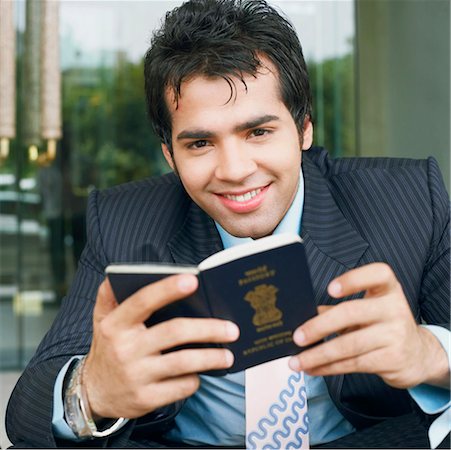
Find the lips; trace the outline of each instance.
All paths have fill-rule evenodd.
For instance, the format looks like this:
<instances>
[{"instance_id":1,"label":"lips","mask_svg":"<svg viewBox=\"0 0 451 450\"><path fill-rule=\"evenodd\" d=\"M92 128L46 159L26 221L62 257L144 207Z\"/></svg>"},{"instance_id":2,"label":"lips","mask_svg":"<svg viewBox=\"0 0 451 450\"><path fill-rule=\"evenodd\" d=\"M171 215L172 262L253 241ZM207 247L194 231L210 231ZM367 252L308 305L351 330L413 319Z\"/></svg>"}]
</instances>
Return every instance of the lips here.
<instances>
[{"instance_id":1,"label":"lips","mask_svg":"<svg viewBox=\"0 0 451 450\"><path fill-rule=\"evenodd\" d=\"M253 211L260 207L265 198L270 185L257 188L251 190L233 193L229 192L225 193L217 194L217 196L221 202L226 208L235 213L248 213Z\"/></svg>"}]
</instances>

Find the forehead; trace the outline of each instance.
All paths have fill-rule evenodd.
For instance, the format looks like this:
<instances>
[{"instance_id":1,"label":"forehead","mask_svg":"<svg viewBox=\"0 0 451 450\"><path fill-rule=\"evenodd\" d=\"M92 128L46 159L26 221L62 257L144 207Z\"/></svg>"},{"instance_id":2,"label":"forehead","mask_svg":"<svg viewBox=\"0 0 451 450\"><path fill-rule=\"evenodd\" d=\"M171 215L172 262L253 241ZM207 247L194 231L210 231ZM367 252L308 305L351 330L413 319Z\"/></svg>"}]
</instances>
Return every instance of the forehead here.
<instances>
[{"instance_id":1,"label":"forehead","mask_svg":"<svg viewBox=\"0 0 451 450\"><path fill-rule=\"evenodd\" d=\"M165 95L168 106L173 107L177 107L179 101L181 96L186 93L187 87L192 87L198 85L202 85L206 89L208 85L215 81L223 81L229 90L227 101L231 101L241 91L248 91L248 84L257 79L262 83L270 84L274 84L279 91L279 74L277 68L266 55L260 53L259 57L260 65L255 74L247 73L241 74L241 77L236 74L230 73L221 74L217 76L212 76L200 73L194 75L182 80L178 90L171 87L166 87Z\"/></svg>"},{"instance_id":2,"label":"forehead","mask_svg":"<svg viewBox=\"0 0 451 450\"><path fill-rule=\"evenodd\" d=\"M260 69L258 73L254 75L246 74L241 78L234 76L224 78L220 77L208 77L199 75L182 82L178 97L171 88L166 90L166 99L171 118L173 131L182 127L197 125L201 122L207 124L220 121L225 125L228 121L245 119L251 110L253 114L267 114L285 107L281 100L278 75L275 69L269 64L264 64Z\"/></svg>"}]
</instances>

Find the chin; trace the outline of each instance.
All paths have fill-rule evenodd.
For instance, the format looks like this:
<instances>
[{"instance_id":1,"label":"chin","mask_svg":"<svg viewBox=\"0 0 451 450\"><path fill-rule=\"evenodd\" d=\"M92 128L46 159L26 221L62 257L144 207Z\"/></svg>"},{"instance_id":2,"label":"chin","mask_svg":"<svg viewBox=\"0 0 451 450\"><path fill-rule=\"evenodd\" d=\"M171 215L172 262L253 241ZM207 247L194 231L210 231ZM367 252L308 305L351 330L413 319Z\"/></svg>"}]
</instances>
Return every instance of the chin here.
<instances>
[{"instance_id":1,"label":"chin","mask_svg":"<svg viewBox=\"0 0 451 450\"><path fill-rule=\"evenodd\" d=\"M241 238L245 238L249 237L253 239L258 239L272 234L272 233L276 227L271 228L265 227L251 227L247 228L230 226L225 226L221 224L221 225L227 232L236 237Z\"/></svg>"}]
</instances>

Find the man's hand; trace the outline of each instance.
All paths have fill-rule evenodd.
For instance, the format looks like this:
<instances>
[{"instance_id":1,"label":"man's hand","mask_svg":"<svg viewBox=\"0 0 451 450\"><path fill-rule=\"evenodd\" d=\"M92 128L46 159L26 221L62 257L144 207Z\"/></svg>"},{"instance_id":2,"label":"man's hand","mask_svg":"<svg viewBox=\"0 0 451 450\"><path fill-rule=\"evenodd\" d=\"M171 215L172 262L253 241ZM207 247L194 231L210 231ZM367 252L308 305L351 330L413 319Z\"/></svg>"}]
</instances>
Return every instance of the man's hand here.
<instances>
[{"instance_id":1,"label":"man's hand","mask_svg":"<svg viewBox=\"0 0 451 450\"><path fill-rule=\"evenodd\" d=\"M163 406L192 395L199 387L198 372L229 367L233 364L233 355L229 350L215 348L185 349L163 354L163 351L180 345L192 343L222 343L235 341L240 333L238 327L233 323L217 319L204 319L176 318L147 328L143 322L156 311L166 305L189 295L197 289L197 278L192 275L178 275L167 278L142 288L118 306L108 280L103 282L99 289L93 316L93 340L86 362L83 377L92 411L96 417L120 417L133 418L141 416Z\"/></svg>"},{"instance_id":2,"label":"man's hand","mask_svg":"<svg viewBox=\"0 0 451 450\"><path fill-rule=\"evenodd\" d=\"M290 367L295 370L305 370L308 374L322 376L356 372L377 374L388 384L397 388L409 388L422 383L449 386L449 369L446 353L436 338L426 329L418 325L415 321L401 286L391 268L384 263L374 263L350 271L332 281L328 288L329 295L338 298L365 291L364 299L347 301L335 306L319 306L319 315L306 322L294 332L294 340L297 345L304 346L317 342L336 332L338 336L303 352L290 360Z\"/></svg>"}]
</instances>

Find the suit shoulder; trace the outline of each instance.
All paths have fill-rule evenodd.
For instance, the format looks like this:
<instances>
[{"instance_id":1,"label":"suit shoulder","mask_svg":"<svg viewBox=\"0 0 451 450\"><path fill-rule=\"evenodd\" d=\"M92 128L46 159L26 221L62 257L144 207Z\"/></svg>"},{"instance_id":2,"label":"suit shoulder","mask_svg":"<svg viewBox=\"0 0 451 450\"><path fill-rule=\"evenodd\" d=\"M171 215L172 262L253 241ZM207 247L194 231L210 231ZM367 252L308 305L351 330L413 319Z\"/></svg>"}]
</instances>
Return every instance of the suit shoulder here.
<instances>
[{"instance_id":1,"label":"suit shoulder","mask_svg":"<svg viewBox=\"0 0 451 450\"><path fill-rule=\"evenodd\" d=\"M420 202L424 211L429 210L435 221L440 218L439 222L446 222L449 218L449 196L437 162L432 156L426 159L392 158L383 157L331 158L323 148L313 148L311 155L309 150L306 155L308 159L307 165L311 170L313 163L314 169L310 171L323 178L328 184L333 196L341 202L352 203L361 206L363 202L374 205L385 203L381 210L386 210L387 204L392 203L394 214L400 206L400 202L411 205L412 212L416 215Z\"/></svg>"},{"instance_id":2,"label":"suit shoulder","mask_svg":"<svg viewBox=\"0 0 451 450\"><path fill-rule=\"evenodd\" d=\"M106 189L97 191L97 198L98 202L109 204L119 202L124 202L140 200L151 197L154 201L168 196L177 198L186 196L185 191L178 177L173 173L169 173L164 175L152 177L136 181L133 181L119 185L114 186Z\"/></svg>"},{"instance_id":3,"label":"suit shoulder","mask_svg":"<svg viewBox=\"0 0 451 450\"><path fill-rule=\"evenodd\" d=\"M164 213L171 216L171 210L183 211L188 205L190 201L178 177L172 173L164 175L127 183L102 190L96 190L91 193L88 204L88 211L95 208L97 215L108 217L112 216L116 217L126 216L130 218L142 216L144 214L147 216L151 215L154 217Z\"/></svg>"},{"instance_id":4,"label":"suit shoulder","mask_svg":"<svg viewBox=\"0 0 451 450\"><path fill-rule=\"evenodd\" d=\"M314 147L308 151L308 156L321 172L326 178L333 178L337 176L351 176L356 172L364 171L370 174L379 172L389 174L398 174L404 171L416 172L419 174L426 175L428 171L439 173L438 165L435 159L431 157L427 159L399 158L389 157L352 157L332 158L325 149L318 147Z\"/></svg>"},{"instance_id":5,"label":"suit shoulder","mask_svg":"<svg viewBox=\"0 0 451 450\"><path fill-rule=\"evenodd\" d=\"M170 174L162 176L128 183L99 191L93 191L90 195L88 202L87 217L87 229L88 241L98 256L102 255L104 265L112 261L116 262L125 261L167 261L169 257L167 253L166 244L183 224L190 206L192 203L177 176Z\"/></svg>"},{"instance_id":6,"label":"suit shoulder","mask_svg":"<svg viewBox=\"0 0 451 450\"><path fill-rule=\"evenodd\" d=\"M179 178L172 172L163 175L151 177L135 181L132 181L100 190L99 191L100 197L105 198L119 196L117 195L135 194L141 191L147 191L157 189L173 189L182 188Z\"/></svg>"}]
</instances>

